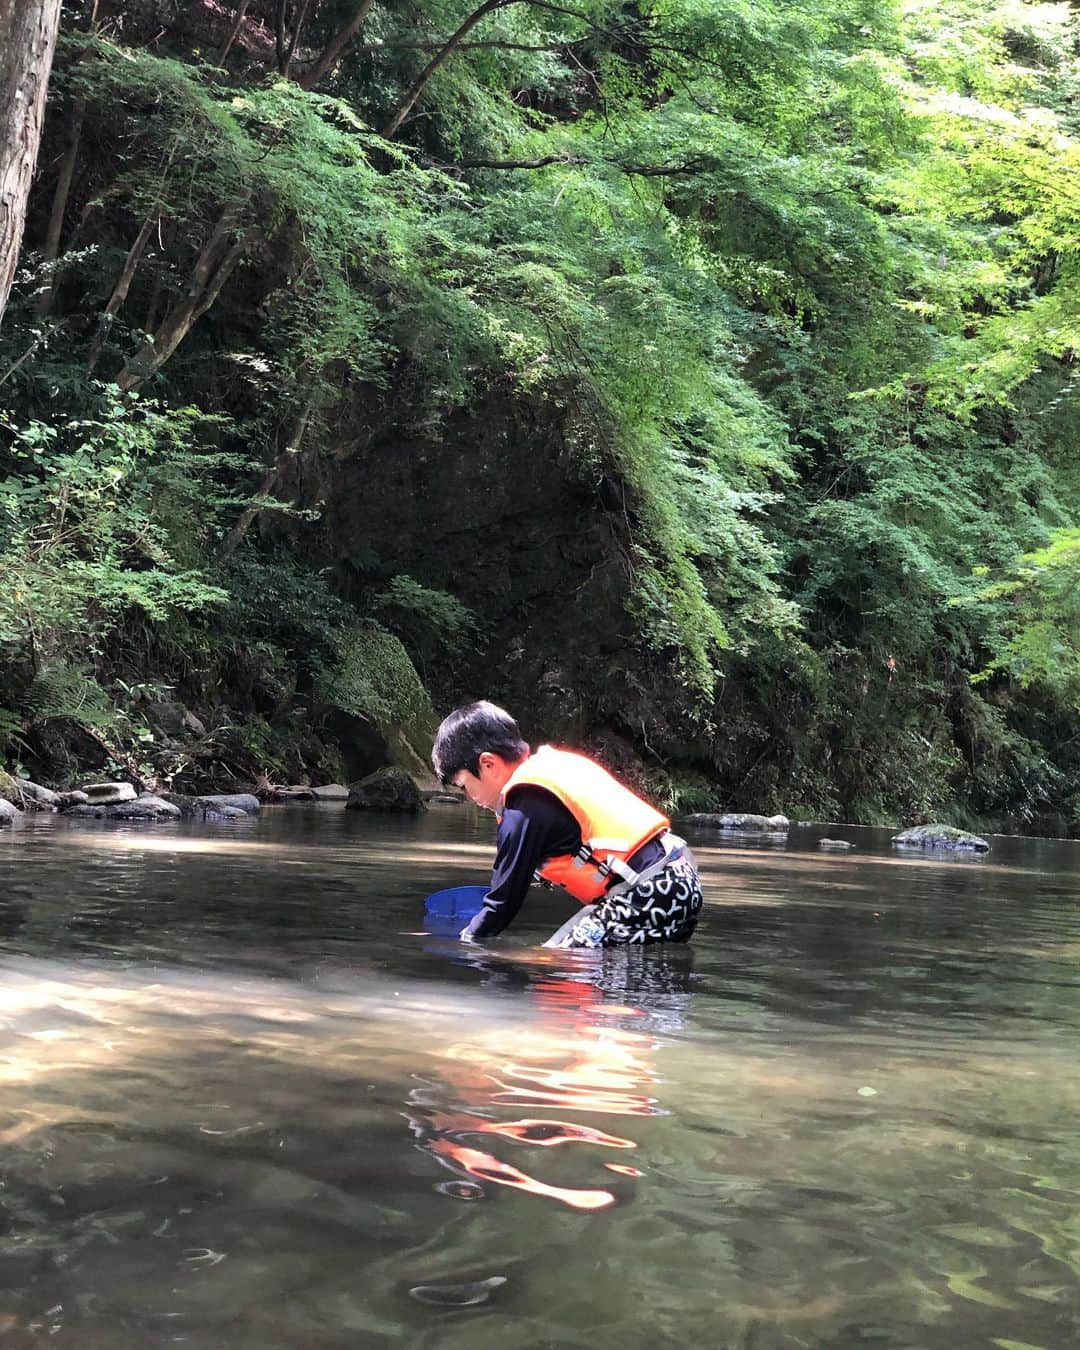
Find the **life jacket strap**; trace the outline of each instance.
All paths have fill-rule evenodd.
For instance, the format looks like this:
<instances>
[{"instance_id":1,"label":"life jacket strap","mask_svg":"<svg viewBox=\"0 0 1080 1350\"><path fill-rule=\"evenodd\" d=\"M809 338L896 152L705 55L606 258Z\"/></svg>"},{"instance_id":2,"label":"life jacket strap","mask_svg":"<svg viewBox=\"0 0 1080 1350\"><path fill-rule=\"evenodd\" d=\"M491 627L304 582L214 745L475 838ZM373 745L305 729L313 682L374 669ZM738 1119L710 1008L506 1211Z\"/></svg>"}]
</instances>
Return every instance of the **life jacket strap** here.
<instances>
[{"instance_id":1,"label":"life jacket strap","mask_svg":"<svg viewBox=\"0 0 1080 1350\"><path fill-rule=\"evenodd\" d=\"M686 841L670 832L666 832L659 838L664 847L664 856L637 872L619 859L607 859L608 870L617 874L622 880L609 888L604 898L624 894L657 875L688 852Z\"/></svg>"}]
</instances>

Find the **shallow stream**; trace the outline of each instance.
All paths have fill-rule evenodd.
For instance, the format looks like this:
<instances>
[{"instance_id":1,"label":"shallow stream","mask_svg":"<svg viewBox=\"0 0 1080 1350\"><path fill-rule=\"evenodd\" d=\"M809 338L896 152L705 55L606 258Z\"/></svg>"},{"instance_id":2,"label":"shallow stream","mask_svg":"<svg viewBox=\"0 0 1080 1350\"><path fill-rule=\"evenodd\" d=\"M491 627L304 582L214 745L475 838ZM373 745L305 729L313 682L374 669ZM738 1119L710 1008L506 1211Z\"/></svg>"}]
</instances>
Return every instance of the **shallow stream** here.
<instances>
[{"instance_id":1,"label":"shallow stream","mask_svg":"<svg viewBox=\"0 0 1080 1350\"><path fill-rule=\"evenodd\" d=\"M985 859L896 857L884 830L796 829L786 845L695 839L708 905L692 947L592 954L543 951L536 946L567 914L566 902L537 893L504 941L475 951L421 932L422 897L434 888L483 880L494 834L490 819L464 807L436 806L418 822L382 821L329 806L288 806L246 823L133 826L39 816L0 836L0 1344L7 1350L47 1344L79 1350L326 1350L384 1346L470 1350L853 1347L1073 1347L1080 1339L1080 844L997 838ZM822 833L856 843L849 855L819 853Z\"/></svg>"}]
</instances>

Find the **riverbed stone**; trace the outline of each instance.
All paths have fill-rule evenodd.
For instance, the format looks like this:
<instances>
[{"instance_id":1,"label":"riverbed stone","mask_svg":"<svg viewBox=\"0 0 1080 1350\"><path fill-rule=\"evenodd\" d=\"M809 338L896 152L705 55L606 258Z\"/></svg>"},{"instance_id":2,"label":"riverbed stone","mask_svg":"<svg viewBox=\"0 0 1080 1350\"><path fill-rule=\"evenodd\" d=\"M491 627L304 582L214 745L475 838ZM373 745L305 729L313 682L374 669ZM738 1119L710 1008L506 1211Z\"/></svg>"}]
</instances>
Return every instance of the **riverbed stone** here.
<instances>
[{"instance_id":1,"label":"riverbed stone","mask_svg":"<svg viewBox=\"0 0 1080 1350\"><path fill-rule=\"evenodd\" d=\"M390 766L378 770L351 786L345 809L379 810L414 814L424 809L419 788L410 775L402 767Z\"/></svg>"},{"instance_id":2,"label":"riverbed stone","mask_svg":"<svg viewBox=\"0 0 1080 1350\"><path fill-rule=\"evenodd\" d=\"M111 819L149 822L179 819L182 813L177 806L153 794L144 794L134 800L108 804L93 801L72 807L65 813L69 816L79 818Z\"/></svg>"},{"instance_id":3,"label":"riverbed stone","mask_svg":"<svg viewBox=\"0 0 1080 1350\"><path fill-rule=\"evenodd\" d=\"M232 794L204 794L198 798L199 801L237 809L248 815L259 815L261 808L258 798L252 793L234 793Z\"/></svg>"},{"instance_id":4,"label":"riverbed stone","mask_svg":"<svg viewBox=\"0 0 1080 1350\"><path fill-rule=\"evenodd\" d=\"M86 793L80 790L72 790L58 794L59 798L59 810L66 811L72 807L79 805L84 805L88 803L89 799Z\"/></svg>"},{"instance_id":5,"label":"riverbed stone","mask_svg":"<svg viewBox=\"0 0 1080 1350\"><path fill-rule=\"evenodd\" d=\"M23 804L31 809L40 810L58 810L60 803L60 794L26 779L16 779L16 786L23 799Z\"/></svg>"},{"instance_id":6,"label":"riverbed stone","mask_svg":"<svg viewBox=\"0 0 1080 1350\"><path fill-rule=\"evenodd\" d=\"M179 819L182 813L177 806L154 794L143 793L135 801L117 804L109 807L110 818L138 820L136 819Z\"/></svg>"},{"instance_id":7,"label":"riverbed stone","mask_svg":"<svg viewBox=\"0 0 1080 1350\"><path fill-rule=\"evenodd\" d=\"M985 852L989 850L989 843L978 835L943 824L933 823L910 828L893 837L892 845L901 848L962 852Z\"/></svg>"},{"instance_id":8,"label":"riverbed stone","mask_svg":"<svg viewBox=\"0 0 1080 1350\"><path fill-rule=\"evenodd\" d=\"M19 809L6 799L0 798L0 828L11 824L19 818L20 813Z\"/></svg>"},{"instance_id":9,"label":"riverbed stone","mask_svg":"<svg viewBox=\"0 0 1080 1350\"><path fill-rule=\"evenodd\" d=\"M184 817L208 820L242 819L259 812L258 800L251 794L193 795L169 792L162 794L165 799L178 808ZM254 803L254 809L250 811L235 803L239 802Z\"/></svg>"},{"instance_id":10,"label":"riverbed stone","mask_svg":"<svg viewBox=\"0 0 1080 1350\"><path fill-rule=\"evenodd\" d=\"M349 789L344 785L334 783L311 788L311 791L316 800L335 800L346 801L349 796Z\"/></svg>"},{"instance_id":11,"label":"riverbed stone","mask_svg":"<svg viewBox=\"0 0 1080 1350\"><path fill-rule=\"evenodd\" d=\"M851 851L855 846L848 841L824 837L819 840L819 848L824 851L841 852Z\"/></svg>"},{"instance_id":12,"label":"riverbed stone","mask_svg":"<svg viewBox=\"0 0 1080 1350\"><path fill-rule=\"evenodd\" d=\"M89 804L101 806L122 803L135 800L137 794L134 787L129 782L107 782L84 785L82 791L86 794Z\"/></svg>"},{"instance_id":13,"label":"riverbed stone","mask_svg":"<svg viewBox=\"0 0 1080 1350\"><path fill-rule=\"evenodd\" d=\"M681 824L699 827L748 832L775 832L788 831L790 824L789 819L783 815L766 816L752 813L693 813L679 818Z\"/></svg>"}]
</instances>

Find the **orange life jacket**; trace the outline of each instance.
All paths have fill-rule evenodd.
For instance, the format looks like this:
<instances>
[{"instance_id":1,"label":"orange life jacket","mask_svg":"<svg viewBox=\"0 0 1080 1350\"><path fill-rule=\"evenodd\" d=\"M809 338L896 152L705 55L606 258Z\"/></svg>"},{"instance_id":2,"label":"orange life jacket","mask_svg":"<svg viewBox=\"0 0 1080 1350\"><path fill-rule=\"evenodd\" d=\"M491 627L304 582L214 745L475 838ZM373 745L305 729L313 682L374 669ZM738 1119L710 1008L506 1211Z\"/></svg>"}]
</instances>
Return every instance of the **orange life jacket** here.
<instances>
[{"instance_id":1,"label":"orange life jacket","mask_svg":"<svg viewBox=\"0 0 1080 1350\"><path fill-rule=\"evenodd\" d=\"M670 822L665 816L614 778L603 767L586 756L542 745L536 752L521 763L503 788L502 801L515 787L529 784L550 791L571 812L581 831L583 849L576 855L555 856L544 861L538 873L544 880L564 888L584 905L602 898L612 881L610 860L626 863L644 844L666 832Z\"/></svg>"}]
</instances>

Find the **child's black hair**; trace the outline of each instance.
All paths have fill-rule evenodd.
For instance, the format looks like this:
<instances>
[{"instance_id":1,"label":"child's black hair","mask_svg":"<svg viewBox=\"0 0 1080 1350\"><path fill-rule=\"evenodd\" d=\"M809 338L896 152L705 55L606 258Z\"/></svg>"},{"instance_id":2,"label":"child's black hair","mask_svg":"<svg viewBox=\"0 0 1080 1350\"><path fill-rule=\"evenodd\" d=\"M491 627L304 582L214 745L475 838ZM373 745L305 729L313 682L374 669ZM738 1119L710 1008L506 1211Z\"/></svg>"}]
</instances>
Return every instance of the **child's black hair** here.
<instances>
[{"instance_id":1,"label":"child's black hair","mask_svg":"<svg viewBox=\"0 0 1080 1350\"><path fill-rule=\"evenodd\" d=\"M437 775L444 784L449 784L455 775L463 769L477 775L479 755L487 751L511 763L517 763L529 755L530 747L523 739L516 721L504 710L485 699L457 708L443 720L436 734L432 754L432 761Z\"/></svg>"}]
</instances>

